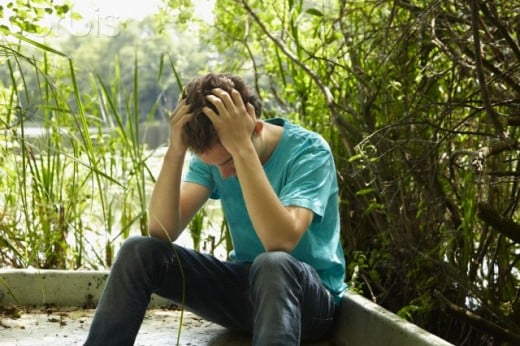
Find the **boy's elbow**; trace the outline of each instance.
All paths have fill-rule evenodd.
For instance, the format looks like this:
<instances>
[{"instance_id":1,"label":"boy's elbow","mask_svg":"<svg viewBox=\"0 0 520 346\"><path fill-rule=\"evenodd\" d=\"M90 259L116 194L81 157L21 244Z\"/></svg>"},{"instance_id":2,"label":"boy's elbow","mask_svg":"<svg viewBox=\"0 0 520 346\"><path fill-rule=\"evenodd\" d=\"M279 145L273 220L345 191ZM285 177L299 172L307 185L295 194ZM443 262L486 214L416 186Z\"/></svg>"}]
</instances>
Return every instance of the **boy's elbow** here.
<instances>
[{"instance_id":1,"label":"boy's elbow","mask_svg":"<svg viewBox=\"0 0 520 346\"><path fill-rule=\"evenodd\" d=\"M263 244L265 251L282 251L290 253L294 250L300 241L303 235L303 232L299 232L295 230L284 234L278 233L274 234L270 233L270 237L264 238Z\"/></svg>"},{"instance_id":2,"label":"boy's elbow","mask_svg":"<svg viewBox=\"0 0 520 346\"><path fill-rule=\"evenodd\" d=\"M149 236L160 239L165 240L172 242L175 241L178 235L177 232L165 229L164 227L157 227L156 225L150 224L148 228L148 232Z\"/></svg>"},{"instance_id":3,"label":"boy's elbow","mask_svg":"<svg viewBox=\"0 0 520 346\"><path fill-rule=\"evenodd\" d=\"M160 239L165 240L169 240L169 239L165 232L160 232L156 230L152 229L149 229L148 232L149 236L151 237Z\"/></svg>"},{"instance_id":4,"label":"boy's elbow","mask_svg":"<svg viewBox=\"0 0 520 346\"><path fill-rule=\"evenodd\" d=\"M298 242L287 239L287 240L283 241L277 240L279 241L268 242L264 243L264 248L266 252L277 251L282 251L287 253L291 253L295 248L297 246Z\"/></svg>"}]
</instances>

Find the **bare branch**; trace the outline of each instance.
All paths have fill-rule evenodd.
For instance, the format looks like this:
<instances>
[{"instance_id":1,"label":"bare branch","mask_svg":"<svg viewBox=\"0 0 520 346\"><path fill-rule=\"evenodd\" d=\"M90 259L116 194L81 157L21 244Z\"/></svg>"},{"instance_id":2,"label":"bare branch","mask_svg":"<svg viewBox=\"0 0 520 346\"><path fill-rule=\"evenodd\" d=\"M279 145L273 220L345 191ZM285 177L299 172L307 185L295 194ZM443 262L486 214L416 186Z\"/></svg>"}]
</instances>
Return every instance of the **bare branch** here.
<instances>
[{"instance_id":1,"label":"bare branch","mask_svg":"<svg viewBox=\"0 0 520 346\"><path fill-rule=\"evenodd\" d=\"M491 226L497 231L515 242L520 244L520 224L514 222L514 221L507 219L501 215L487 203L478 203L478 216L481 220L485 222Z\"/></svg>"},{"instance_id":2,"label":"bare branch","mask_svg":"<svg viewBox=\"0 0 520 346\"><path fill-rule=\"evenodd\" d=\"M509 46L519 60L520 60L520 48L516 41L512 38L507 29L503 24L498 18L495 12L492 12L486 3L483 0L480 4L480 8L489 20L495 25L499 32L509 45Z\"/></svg>"},{"instance_id":3,"label":"bare branch","mask_svg":"<svg viewBox=\"0 0 520 346\"><path fill-rule=\"evenodd\" d=\"M502 125L498 119L498 115L491 104L489 93L487 86L482 64L481 47L478 23L478 17L479 5L478 0L471 0L472 30L474 42L474 46L476 69L482 96L486 111L491 122L498 132L501 138L506 138Z\"/></svg>"},{"instance_id":4,"label":"bare branch","mask_svg":"<svg viewBox=\"0 0 520 346\"><path fill-rule=\"evenodd\" d=\"M443 305L448 311L456 317L474 326L479 329L483 329L496 336L514 343L520 343L520 334L507 328L505 328L494 323L475 313L455 304L442 295L439 291L435 290L434 295Z\"/></svg>"},{"instance_id":5,"label":"bare branch","mask_svg":"<svg viewBox=\"0 0 520 346\"><path fill-rule=\"evenodd\" d=\"M350 125L343 121L339 114L335 101L329 87L323 83L320 77L308 66L303 62L286 46L282 40L272 34L245 0L240 0L245 9L271 41L275 43L288 58L297 65L301 67L312 79L314 81L325 97L326 103L331 113L331 118L335 124L337 124L340 129L349 129L354 133L356 132ZM353 153L352 144L344 142L345 147L352 155ZM342 138L348 138L348 136L342 136Z\"/></svg>"}]
</instances>

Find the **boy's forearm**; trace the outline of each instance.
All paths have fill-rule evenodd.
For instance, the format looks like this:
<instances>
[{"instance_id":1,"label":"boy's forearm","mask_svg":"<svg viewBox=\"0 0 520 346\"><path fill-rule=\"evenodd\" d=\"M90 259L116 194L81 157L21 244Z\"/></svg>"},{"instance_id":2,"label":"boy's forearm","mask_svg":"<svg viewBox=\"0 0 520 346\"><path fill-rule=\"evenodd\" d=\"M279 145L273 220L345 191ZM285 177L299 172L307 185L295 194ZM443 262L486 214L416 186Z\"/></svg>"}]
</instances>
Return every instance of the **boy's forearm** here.
<instances>
[{"instance_id":1,"label":"boy's forearm","mask_svg":"<svg viewBox=\"0 0 520 346\"><path fill-rule=\"evenodd\" d=\"M280 250L289 252L293 250L300 238L302 234L296 227L295 223L287 209L281 202L270 184L264 171L261 163L253 148L249 153L247 150L235 154L233 157L238 179L239 179L248 212L256 232L264 246L266 251Z\"/></svg>"},{"instance_id":2,"label":"boy's forearm","mask_svg":"<svg viewBox=\"0 0 520 346\"><path fill-rule=\"evenodd\" d=\"M149 205L149 224L148 228L150 236L172 241L176 239L183 227L182 225L180 205L180 188L182 173L182 168L184 163L185 153L178 153L168 152L163 159L163 164L152 192Z\"/></svg>"}]
</instances>

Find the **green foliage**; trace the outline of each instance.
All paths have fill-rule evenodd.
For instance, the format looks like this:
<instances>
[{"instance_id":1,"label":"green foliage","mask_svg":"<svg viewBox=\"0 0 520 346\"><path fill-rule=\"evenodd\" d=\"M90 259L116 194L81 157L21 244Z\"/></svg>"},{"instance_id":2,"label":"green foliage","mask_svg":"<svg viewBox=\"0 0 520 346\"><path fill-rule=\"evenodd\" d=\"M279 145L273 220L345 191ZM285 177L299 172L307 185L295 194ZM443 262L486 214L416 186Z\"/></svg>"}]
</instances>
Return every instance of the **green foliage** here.
<instances>
[{"instance_id":1,"label":"green foliage","mask_svg":"<svg viewBox=\"0 0 520 346\"><path fill-rule=\"evenodd\" d=\"M201 242L203 235L203 231L205 227L205 221L207 216L205 211L207 210L203 209L197 213L190 223L188 227L193 241L193 249L200 251L201 249Z\"/></svg>"},{"instance_id":2,"label":"green foliage","mask_svg":"<svg viewBox=\"0 0 520 346\"><path fill-rule=\"evenodd\" d=\"M41 24L47 19L58 19L63 18L69 14L71 18L80 16L78 14L71 11L72 6L70 2L66 0L56 3L51 0L34 0L30 1L20 0L10 0L5 4L0 5L0 22L3 22L0 27L18 33L23 33L37 35L48 35L51 29L45 24Z\"/></svg>"},{"instance_id":3,"label":"green foliage","mask_svg":"<svg viewBox=\"0 0 520 346\"><path fill-rule=\"evenodd\" d=\"M140 198L135 197L136 192L131 179L126 179L129 185L123 187L116 178L117 172L113 172L115 155L107 159L104 145L96 146L104 141L102 127L97 119L85 113L75 79L74 66L70 64L70 87L60 87L60 81L53 85L50 78L54 73L48 57L44 52L42 64L32 60L24 61L15 58L5 61L10 68L10 86L3 90L11 90L11 95L5 109L18 110L14 118L9 112L2 121L6 144L19 143L18 147L3 146L2 157L7 176L3 190L7 202L3 207L7 210L1 222L8 235L4 241L10 246L1 252L5 264L15 266L32 266L44 268L76 268L85 266L85 244L89 238L85 229L85 217L89 214L102 214L102 228L109 234L114 221L113 216L120 207L113 187L121 189L133 201L141 201L140 208L131 207L133 211L142 210L144 196L137 194ZM25 85L19 85L16 80L25 80L30 70L35 71L35 79L40 81L36 89L30 89ZM136 157L123 152L123 160L133 160L135 168L143 170ZM44 133L31 138L26 132L31 126L36 126ZM90 201L100 201L100 210L93 210ZM76 102L74 106L67 102L74 94ZM123 228L133 224L137 218L123 224ZM133 144L126 143L125 149L130 150ZM92 244L92 249L97 253L96 244Z\"/></svg>"},{"instance_id":4,"label":"green foliage","mask_svg":"<svg viewBox=\"0 0 520 346\"><path fill-rule=\"evenodd\" d=\"M2 52L0 78L2 146L0 159L4 167L0 187L2 193L0 226L2 231L0 257L3 265L16 267L61 268L90 268L109 267L121 241L132 234L147 234L147 194L155 178L149 163L156 161L153 148L163 145L168 137L152 134L167 127L168 112L172 109L186 75L193 77L204 63L204 54L187 34L183 34L171 27L163 27L161 36L156 31L156 22L148 18L140 22L130 21L117 28L115 36L100 37L95 35L59 37L54 40L55 44L43 43L39 39L0 28L6 39L0 47ZM35 127L42 132L34 135L27 132ZM207 222L202 216L201 220L206 226Z\"/></svg>"},{"instance_id":5,"label":"green foliage","mask_svg":"<svg viewBox=\"0 0 520 346\"><path fill-rule=\"evenodd\" d=\"M119 235L126 237L134 223L140 233L143 229L143 185L148 184L144 152L135 142L141 133L136 124L149 119L162 119L184 79L213 69L242 73L265 100L265 117L282 115L322 134L333 150L339 179L343 242L348 262L348 280L352 288L392 311L457 344L513 344L520 333L520 267L519 156L520 52L517 22L518 4L513 1L359 1L295 0L273 1L215 0L215 22L205 23L192 19L192 1L168 3L169 8L154 21L130 22L117 36L62 40L60 49L35 42L25 36L5 34L46 53L46 58L19 49L19 45L3 45L0 100L6 111L2 112L3 142L0 159L4 167L0 187L10 191L0 205L0 259L14 265L57 263L52 253L73 252L75 267L82 265L88 231L84 216L98 215L106 235L107 261L98 253L99 263L108 263ZM35 119L48 125L49 135L42 148L48 153L60 152L62 156L36 160L35 145L27 141L21 124ZM192 226L197 233L215 217L201 214ZM63 229L77 238L77 247L63 247ZM221 223L221 241L231 245L224 219ZM94 214L91 201L100 201L103 211ZM71 56L74 64L63 58L49 62L50 56ZM183 23L186 34L171 28L177 22ZM122 229L110 229L120 217ZM205 45L194 44L196 34ZM88 54L99 49L103 55ZM103 133L107 123L111 133ZM155 36L155 29L166 35Z\"/></svg>"},{"instance_id":6,"label":"green foliage","mask_svg":"<svg viewBox=\"0 0 520 346\"><path fill-rule=\"evenodd\" d=\"M351 286L393 311L458 344L484 344L492 339L498 342L517 340L520 333L518 291L520 285L519 238L506 230L519 229L518 180L518 105L520 101L520 51L515 16L519 8L514 2L394 1L365 2L288 0L275 2L232 0L216 1L216 21L203 35L221 51L219 69L239 71L249 76L267 104L266 116L282 112L293 120L323 134L334 150L341 187L342 234L348 261ZM470 312L461 318L460 310Z\"/></svg>"},{"instance_id":7,"label":"green foliage","mask_svg":"<svg viewBox=\"0 0 520 346\"><path fill-rule=\"evenodd\" d=\"M113 36L107 36L89 35L84 37L66 36L58 41L62 51L66 53L75 62L77 77L78 89L82 91L90 90L92 82L91 76L98 80L102 80L104 84L112 84L108 90L115 87L114 80L119 84L118 88L125 86L128 96L138 103L139 108L144 111L139 112L139 121L144 122L150 117L156 120L165 120L165 114L174 107L180 88L180 84L193 75L197 74L199 69L206 64L207 54L191 37L190 33L183 33L175 27L170 26L162 28L162 34L158 32L157 23L154 18L150 17L138 22L131 20L123 24L124 28L119 28ZM139 93L134 92L134 81L135 71L139 77ZM97 97L93 97L84 105L88 107L96 107ZM125 104L119 102L117 112L124 112ZM138 62L136 72L131 62L137 58ZM180 71L180 76L175 74L175 70Z\"/></svg>"}]
</instances>

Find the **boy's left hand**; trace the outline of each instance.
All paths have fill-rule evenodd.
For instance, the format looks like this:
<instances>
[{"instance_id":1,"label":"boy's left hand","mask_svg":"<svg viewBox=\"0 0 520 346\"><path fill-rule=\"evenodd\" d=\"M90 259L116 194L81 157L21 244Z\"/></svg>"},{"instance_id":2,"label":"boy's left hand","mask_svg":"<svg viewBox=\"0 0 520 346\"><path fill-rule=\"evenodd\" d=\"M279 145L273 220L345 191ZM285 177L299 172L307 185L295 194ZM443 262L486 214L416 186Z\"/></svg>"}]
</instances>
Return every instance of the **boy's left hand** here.
<instances>
[{"instance_id":1,"label":"boy's left hand","mask_svg":"<svg viewBox=\"0 0 520 346\"><path fill-rule=\"evenodd\" d=\"M213 95L208 95L207 100L214 105L218 112L218 114L208 107L204 107L203 111L213 124L216 130L221 143L228 152L233 156L234 152L245 145L246 141L251 141L252 135L257 121L256 118L254 108L251 104L244 105L241 95L237 90L233 89L229 93L219 88L213 89Z\"/></svg>"}]
</instances>

